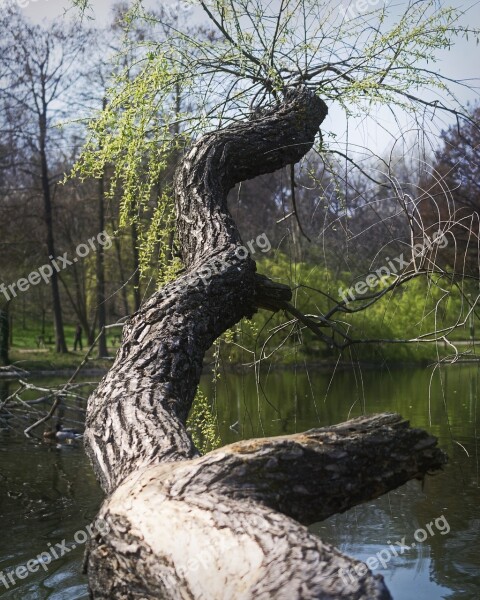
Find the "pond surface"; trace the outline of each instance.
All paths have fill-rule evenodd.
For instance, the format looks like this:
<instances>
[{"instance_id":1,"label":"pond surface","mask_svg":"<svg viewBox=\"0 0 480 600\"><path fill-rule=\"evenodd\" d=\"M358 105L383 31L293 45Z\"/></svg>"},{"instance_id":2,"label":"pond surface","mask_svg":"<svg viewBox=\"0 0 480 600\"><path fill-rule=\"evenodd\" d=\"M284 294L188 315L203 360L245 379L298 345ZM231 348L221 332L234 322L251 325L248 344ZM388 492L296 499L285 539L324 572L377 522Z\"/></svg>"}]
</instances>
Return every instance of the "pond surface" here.
<instances>
[{"instance_id":1,"label":"pond surface","mask_svg":"<svg viewBox=\"0 0 480 600\"><path fill-rule=\"evenodd\" d=\"M450 462L441 474L428 478L424 484L412 482L381 498L315 525L310 529L346 553L369 562L375 571L383 574L395 600L458 598L476 600L480 599L480 514L478 405L479 371L477 366L452 366L432 374L432 369L351 370L334 373L302 369L272 372L262 375L258 384L252 375L223 374L214 390L209 377L203 378L202 387L210 399L215 397L222 441L226 443L249 437L290 433L340 422L350 417L382 411L399 412L415 426L425 428L438 437L441 445L449 454ZM64 555L26 576L7 588L0 578L0 597L6 599L75 600L88 598L86 580L81 572L86 528L98 509L102 496L81 446L58 446L27 440L7 428L0 431L0 523L0 576L55 548ZM0 381L0 400L13 390Z\"/></svg>"}]
</instances>

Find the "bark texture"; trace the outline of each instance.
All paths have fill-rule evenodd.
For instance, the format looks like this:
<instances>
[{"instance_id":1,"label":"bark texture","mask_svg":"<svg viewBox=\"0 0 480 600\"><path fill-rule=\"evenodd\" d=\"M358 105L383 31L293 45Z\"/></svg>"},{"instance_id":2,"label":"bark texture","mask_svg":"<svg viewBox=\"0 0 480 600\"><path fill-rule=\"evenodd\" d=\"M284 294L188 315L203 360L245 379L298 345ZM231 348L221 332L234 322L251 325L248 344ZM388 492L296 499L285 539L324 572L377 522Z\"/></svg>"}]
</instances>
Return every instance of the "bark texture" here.
<instances>
[{"instance_id":1,"label":"bark texture","mask_svg":"<svg viewBox=\"0 0 480 600\"><path fill-rule=\"evenodd\" d=\"M204 354L218 336L244 317L249 317L260 307L274 309L290 297L290 290L256 274L254 261L242 250L240 237L226 206L227 193L237 183L298 161L310 148L328 109L323 101L305 88L286 93L284 101L258 119L233 125L205 136L196 143L184 159L175 177L179 240L186 271L145 303L126 325L121 348L109 373L89 400L85 444L97 475L108 496L100 512L111 528L92 539L87 565L93 598L245 599L256 598L390 598L382 579L369 573L347 585L340 572L356 563L308 532L303 526L370 499L444 464L444 456L427 433L410 429L397 415L382 415L293 436L238 443L200 457L184 427L200 377Z\"/></svg>"}]
</instances>

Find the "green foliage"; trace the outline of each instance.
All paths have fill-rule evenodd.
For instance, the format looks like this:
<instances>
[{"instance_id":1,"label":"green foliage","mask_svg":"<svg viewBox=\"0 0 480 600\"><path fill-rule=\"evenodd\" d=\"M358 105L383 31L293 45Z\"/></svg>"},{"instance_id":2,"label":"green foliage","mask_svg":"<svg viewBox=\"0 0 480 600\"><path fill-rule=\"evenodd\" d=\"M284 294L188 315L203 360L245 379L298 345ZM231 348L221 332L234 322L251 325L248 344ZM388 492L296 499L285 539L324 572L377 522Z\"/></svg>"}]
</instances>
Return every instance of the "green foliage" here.
<instances>
[{"instance_id":1,"label":"green foliage","mask_svg":"<svg viewBox=\"0 0 480 600\"><path fill-rule=\"evenodd\" d=\"M145 275L152 260L166 271L162 281L172 277L171 252L165 250L174 230L173 206L168 169L184 146L205 131L216 128L231 120L248 117L253 107L260 108L278 100L286 88L302 84L317 90L328 103L340 105L347 115L374 115L381 105L392 111L409 112L417 118L428 118L442 108L438 101L426 102L421 94L426 90L444 92L449 84L449 95L455 105L455 93L450 80L421 65L437 61L439 51L449 48L456 37L470 34L478 39L478 30L462 25L463 11L449 6L439 8L436 0L409 3L400 15L388 4L350 19L343 18L338 8L325 0L291 0L274 3L257 0L206 0L199 3L206 21L206 26L191 28L187 19L168 11L146 12L138 0L124 16L125 38L117 57L105 107L90 123L90 137L74 172L82 176L98 177L109 164L114 169L109 194L121 196L121 226L136 222L140 233L141 269ZM335 140L336 132L326 130L319 150L328 162L329 139ZM73 0L85 10L85 0Z\"/></svg>"},{"instance_id":2,"label":"green foliage","mask_svg":"<svg viewBox=\"0 0 480 600\"><path fill-rule=\"evenodd\" d=\"M113 172L109 182L108 197L120 199L119 226L125 227L135 222L139 234L140 268L143 275L147 274L152 262L163 267L160 283L167 281L173 277L171 249L169 244L174 228L174 210L171 175L172 167L185 140L179 133L174 124L179 115L174 111L177 100L179 74L172 70L170 62L159 51L139 57L132 42L125 38L126 50L118 55L110 86L106 93L105 108L89 122L89 135L82 154L70 176L101 178L108 167Z\"/></svg>"},{"instance_id":3,"label":"green foliage","mask_svg":"<svg viewBox=\"0 0 480 600\"><path fill-rule=\"evenodd\" d=\"M417 122L415 128L424 132L424 119L435 118L444 108L459 115L464 109L456 99L454 82L429 67L438 60L440 51L448 50L457 37L472 35L478 42L479 30L463 24L463 10L441 5L435 0L408 3L399 8L388 3L348 19L328 0L283 0L279 3L256 0L204 0L199 3L208 25L194 28L170 11L144 12L140 1L124 16L125 40L117 58L104 109L90 124L90 138L74 172L84 177L99 177L108 166L113 170L109 195L121 197L120 226L136 223L138 230L142 273L158 275L158 285L172 278L178 265L173 258L174 214L171 171L182 150L200 135L279 102L286 89L304 84L317 92L331 105L339 105L347 115L375 116L379 108L387 106L398 120L407 113ZM391 291L365 311L335 314L337 328L358 340L416 339L445 323L447 328L465 318L465 307L455 289L444 292L446 282L432 277L414 279L404 288ZM303 353L325 356L334 353L295 321L278 314L260 313L250 322L240 324L223 338L233 357L247 362L271 357L278 347L284 359ZM273 279L285 282L286 276L295 293L294 303L314 318L327 313L337 301L339 288L350 287L350 274L338 275L324 267L300 262L296 264L279 254L275 261L264 261L261 268ZM356 356L372 356L379 347L383 355L425 354L423 340L416 345L387 345L382 342L351 347ZM334 148L336 132L325 130L318 151L327 164L334 168L330 153ZM448 94L452 104L447 107L437 100L424 99Z\"/></svg>"},{"instance_id":4,"label":"green foliage","mask_svg":"<svg viewBox=\"0 0 480 600\"><path fill-rule=\"evenodd\" d=\"M397 289L389 291L366 310L352 313L341 313L335 324L338 329L355 339L368 342L348 347L341 355L343 360L357 359L381 361L386 359L410 361L434 359L454 352L443 336L450 341L470 339L467 296L470 290L437 274L415 277ZM232 362L250 364L260 359L280 363L298 362L304 360L336 360L340 351L329 347L309 330L293 321L282 312L272 313L260 310L252 320L240 323L222 337L224 356ZM293 263L281 252L274 257L262 260L258 267L259 271L280 282L287 281L294 291L293 303L304 313L311 316L327 314L340 300L339 290L347 290L352 284L352 274L345 273L337 277L325 267L304 263ZM386 279L371 292L385 289L392 280ZM321 328L325 335L331 335L331 329ZM342 343L341 336L335 333L335 341ZM352 302L349 307L358 306ZM477 328L480 323L475 319Z\"/></svg>"},{"instance_id":5,"label":"green foliage","mask_svg":"<svg viewBox=\"0 0 480 600\"><path fill-rule=\"evenodd\" d=\"M197 391L187 423L187 427L192 437L193 442L203 455L221 446L221 441L218 435L217 419L207 398L199 389Z\"/></svg>"},{"instance_id":6,"label":"green foliage","mask_svg":"<svg viewBox=\"0 0 480 600\"><path fill-rule=\"evenodd\" d=\"M450 48L455 37L470 33L478 39L478 30L461 25L463 10L449 6L439 7L437 0L409 3L397 10L386 3L358 14L353 18L345 18L338 6L327 0L300 0L271 3L260 0L204 0L201 4L211 21L222 34L220 43L212 44L205 52L212 64L229 66L238 78L250 82L259 82L273 95L287 86L303 81L321 89L322 98L340 103L348 115L365 113L382 104L413 111L422 110L420 102L412 101L414 92L423 89L446 90L446 81L441 76L419 66L424 62L437 63L439 51ZM248 86L235 90L248 97Z\"/></svg>"}]
</instances>

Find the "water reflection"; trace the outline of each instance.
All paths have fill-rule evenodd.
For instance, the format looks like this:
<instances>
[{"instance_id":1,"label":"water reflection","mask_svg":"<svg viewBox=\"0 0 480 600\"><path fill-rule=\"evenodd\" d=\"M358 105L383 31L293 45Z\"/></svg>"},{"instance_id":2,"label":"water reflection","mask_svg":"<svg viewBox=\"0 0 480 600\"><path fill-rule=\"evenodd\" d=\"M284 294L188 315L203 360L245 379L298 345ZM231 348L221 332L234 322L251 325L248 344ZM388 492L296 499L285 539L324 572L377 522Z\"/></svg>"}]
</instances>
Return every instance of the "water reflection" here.
<instances>
[{"instance_id":1,"label":"water reflection","mask_svg":"<svg viewBox=\"0 0 480 600\"><path fill-rule=\"evenodd\" d=\"M15 428L11 428L12 418L0 422L0 477L2 488L0 496L0 520L3 534L0 538L0 569L6 578L0 582L0 597L7 599L61 599L78 600L88 598L87 581L81 572L84 548L74 544L73 536L77 531L86 527L96 514L102 495L87 461L81 444L75 445L46 444L40 439L27 439ZM23 580L13 575L16 582L14 586L7 574L41 554L57 550L56 544L62 544L64 539L66 544L63 557L43 566L37 565L37 572L28 572ZM18 387L16 382L0 381L0 402ZM52 386L58 382L51 381Z\"/></svg>"},{"instance_id":2,"label":"water reflection","mask_svg":"<svg viewBox=\"0 0 480 600\"><path fill-rule=\"evenodd\" d=\"M480 596L480 547L478 409L479 369L475 366L457 366L435 372L427 369L407 369L387 371L370 370L337 372L332 379L331 373L291 371L270 373L259 385L250 377L239 375L221 378L218 393L218 409L223 440L232 442L243 437L289 433L340 422L350 417L377 412L388 411L401 413L413 426L425 428L440 438L440 445L449 453L450 461L443 473L427 479L423 489L421 483L413 482L367 505L361 506L311 527L313 531L348 554L364 560L388 548L390 542L405 539L412 541L415 531L442 515L446 517L451 529L447 535L435 534L391 560L385 568L377 568L385 577L395 600L455 598L478 600ZM207 394L213 394L212 386L207 381L204 386ZM228 426L235 421L238 434Z\"/></svg>"},{"instance_id":3,"label":"water reflection","mask_svg":"<svg viewBox=\"0 0 480 600\"><path fill-rule=\"evenodd\" d=\"M257 383L252 375L230 374L222 377L214 390L209 377L204 378L202 388L210 398L216 398L222 440L226 443L249 437L290 433L335 423L360 414L387 411L399 412L415 426L426 428L440 438L440 444L449 452L450 462L444 472L427 480L423 489L419 482L412 482L372 503L360 506L312 527L324 539L349 554L365 560L403 539L409 547L376 570L383 574L395 600L455 598L477 600L480 596L480 544L478 425L477 399L479 370L472 365L443 370L431 378L431 370L415 369L386 371L370 370L337 372L333 378L329 372L297 370L269 372ZM48 446L40 440L26 440L9 429L8 420L0 423L0 517L4 534L0 539L0 570L7 571L22 564L62 539L72 545L74 533L85 528L95 514L102 496L81 446ZM0 584L1 598L72 600L87 598L86 580L81 573L83 549L80 545L49 566L48 570L32 574L8 591ZM424 527L443 514L451 528L445 536L432 526L433 535L411 547L416 530ZM12 384L0 380L0 403L12 390Z\"/></svg>"}]
</instances>

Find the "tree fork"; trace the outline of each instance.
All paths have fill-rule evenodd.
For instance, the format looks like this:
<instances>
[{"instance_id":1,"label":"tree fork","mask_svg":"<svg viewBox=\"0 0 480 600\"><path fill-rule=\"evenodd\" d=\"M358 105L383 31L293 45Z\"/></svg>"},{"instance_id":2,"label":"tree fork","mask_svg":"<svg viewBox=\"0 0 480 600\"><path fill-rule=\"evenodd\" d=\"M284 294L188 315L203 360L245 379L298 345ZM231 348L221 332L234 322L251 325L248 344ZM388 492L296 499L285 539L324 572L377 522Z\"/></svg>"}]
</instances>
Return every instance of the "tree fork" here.
<instances>
[{"instance_id":1,"label":"tree fork","mask_svg":"<svg viewBox=\"0 0 480 600\"><path fill-rule=\"evenodd\" d=\"M433 438L421 431L410 429L397 415L379 415L293 436L240 442L200 457L184 426L200 379L204 355L216 338L244 317L251 317L260 306L274 310L292 297L289 289L256 274L254 260L240 252L241 238L227 208L227 193L236 183L296 162L309 151L327 111L325 103L305 87L287 92L283 101L257 119L209 133L192 146L176 173L175 186L178 236L186 272L151 297L129 320L112 368L89 399L85 435L86 450L107 497L98 515L109 523L109 529L92 537L87 563L92 598L151 599L325 598L390 599L382 578L369 573L349 582L341 574L357 563L311 534L302 526L375 497L413 478L422 478L428 471L440 468L446 459Z\"/></svg>"}]
</instances>

